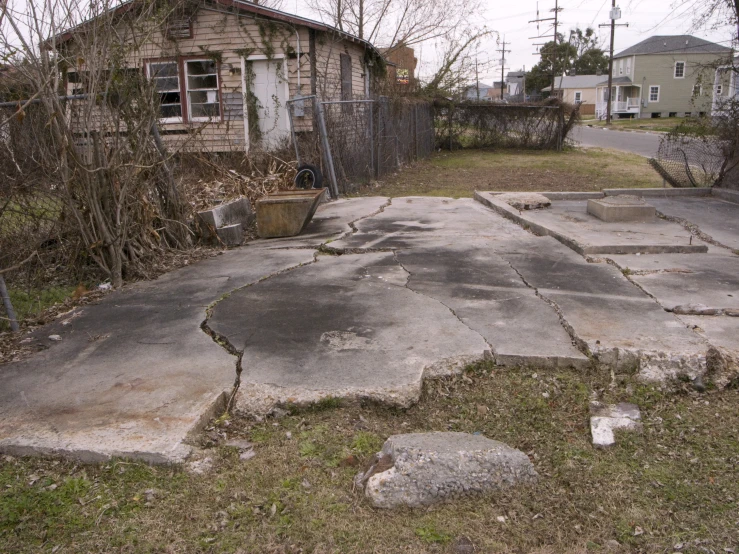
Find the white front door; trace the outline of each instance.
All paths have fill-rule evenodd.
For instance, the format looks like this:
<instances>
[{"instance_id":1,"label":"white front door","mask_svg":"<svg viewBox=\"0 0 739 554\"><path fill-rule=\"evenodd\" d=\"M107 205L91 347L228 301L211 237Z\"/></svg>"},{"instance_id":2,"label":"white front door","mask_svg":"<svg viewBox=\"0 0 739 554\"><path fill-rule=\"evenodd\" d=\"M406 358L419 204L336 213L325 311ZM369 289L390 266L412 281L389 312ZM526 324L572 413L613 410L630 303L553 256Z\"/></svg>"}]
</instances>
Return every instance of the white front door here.
<instances>
[{"instance_id":1,"label":"white front door","mask_svg":"<svg viewBox=\"0 0 739 554\"><path fill-rule=\"evenodd\" d=\"M285 59L259 60L246 60L245 67L247 74L244 80L253 95L245 95L245 102L252 102L256 105L250 111L245 105L245 119L256 113L258 121L256 126L252 121L247 126L251 133L259 136L250 136L251 144L260 143L262 147L267 149L274 148L289 135L289 124L286 103L289 94L286 73Z\"/></svg>"}]
</instances>

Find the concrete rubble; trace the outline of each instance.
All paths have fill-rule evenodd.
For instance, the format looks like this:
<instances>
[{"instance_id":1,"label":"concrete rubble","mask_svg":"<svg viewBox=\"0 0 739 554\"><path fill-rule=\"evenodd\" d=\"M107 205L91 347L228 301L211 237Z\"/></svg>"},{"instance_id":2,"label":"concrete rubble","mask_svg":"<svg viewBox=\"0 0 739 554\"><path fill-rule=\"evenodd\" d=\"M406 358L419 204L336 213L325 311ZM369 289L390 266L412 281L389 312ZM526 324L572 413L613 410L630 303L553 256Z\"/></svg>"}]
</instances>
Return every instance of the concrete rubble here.
<instances>
[{"instance_id":1,"label":"concrete rubble","mask_svg":"<svg viewBox=\"0 0 739 554\"><path fill-rule=\"evenodd\" d=\"M374 506L379 508L418 507L461 498L479 496L515 486L536 483L538 476L530 460L523 452L483 436L452 432L433 432L396 435L389 437L366 471L357 476L356 483L364 487L365 495Z\"/></svg>"},{"instance_id":2,"label":"concrete rubble","mask_svg":"<svg viewBox=\"0 0 739 554\"><path fill-rule=\"evenodd\" d=\"M592 441L595 446L600 447L606 447L614 445L616 441L614 431L618 430L635 431L641 429L641 415L639 409L636 405L628 403L621 403L614 405L606 405L599 402L591 402L590 406L591 416L590 420Z\"/></svg>"}]
</instances>

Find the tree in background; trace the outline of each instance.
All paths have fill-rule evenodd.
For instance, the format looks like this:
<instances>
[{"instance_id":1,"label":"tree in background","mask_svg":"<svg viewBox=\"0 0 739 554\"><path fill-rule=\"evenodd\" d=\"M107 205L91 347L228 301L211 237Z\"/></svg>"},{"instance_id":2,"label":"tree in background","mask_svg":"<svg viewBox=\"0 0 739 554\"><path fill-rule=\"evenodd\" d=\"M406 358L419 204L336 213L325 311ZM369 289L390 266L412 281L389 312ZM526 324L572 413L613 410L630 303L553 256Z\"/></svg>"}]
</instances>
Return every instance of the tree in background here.
<instances>
[{"instance_id":1,"label":"tree in background","mask_svg":"<svg viewBox=\"0 0 739 554\"><path fill-rule=\"evenodd\" d=\"M570 32L569 41L565 40L565 36L559 33L556 48L553 40L546 43L540 48L541 61L532 68L526 75L527 89L531 91L539 91L551 85L552 74L559 76L564 74L591 75L600 72L607 73L608 63L608 57L601 47L594 29L590 28L583 30L576 28Z\"/></svg>"}]
</instances>

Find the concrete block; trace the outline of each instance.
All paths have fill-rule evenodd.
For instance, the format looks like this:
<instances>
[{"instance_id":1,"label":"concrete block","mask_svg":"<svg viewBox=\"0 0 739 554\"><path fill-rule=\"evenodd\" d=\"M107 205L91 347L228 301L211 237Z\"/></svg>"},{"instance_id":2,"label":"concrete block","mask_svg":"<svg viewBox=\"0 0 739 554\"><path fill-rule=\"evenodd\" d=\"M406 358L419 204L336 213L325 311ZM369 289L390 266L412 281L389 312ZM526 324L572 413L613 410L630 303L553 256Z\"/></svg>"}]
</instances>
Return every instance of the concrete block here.
<instances>
[{"instance_id":1,"label":"concrete block","mask_svg":"<svg viewBox=\"0 0 739 554\"><path fill-rule=\"evenodd\" d=\"M654 207L647 204L643 199L632 196L617 196L600 199L590 199L587 203L587 212L592 215L603 221L610 222L623 222L628 221L649 222L655 219L656 211Z\"/></svg>"},{"instance_id":2,"label":"concrete block","mask_svg":"<svg viewBox=\"0 0 739 554\"><path fill-rule=\"evenodd\" d=\"M238 223L230 225L217 228L216 231L218 238L225 246L238 246L242 244L244 239L244 230L241 224Z\"/></svg>"},{"instance_id":3,"label":"concrete block","mask_svg":"<svg viewBox=\"0 0 739 554\"><path fill-rule=\"evenodd\" d=\"M583 200L604 198L605 194L602 192L541 192L542 195L553 201L564 200Z\"/></svg>"},{"instance_id":4,"label":"concrete block","mask_svg":"<svg viewBox=\"0 0 739 554\"><path fill-rule=\"evenodd\" d=\"M223 204L206 211L198 212L198 216L202 222L206 224L207 228L211 230L217 230L223 227L239 224L244 229L250 225L255 219L255 215L247 198L241 198L234 201Z\"/></svg>"},{"instance_id":5,"label":"concrete block","mask_svg":"<svg viewBox=\"0 0 739 554\"><path fill-rule=\"evenodd\" d=\"M614 430L618 429L627 430L639 430L641 426L640 420L641 420L639 408L635 404L622 403L615 405L605 405L599 402L591 402L591 433L594 446L605 447L615 444Z\"/></svg>"}]
</instances>

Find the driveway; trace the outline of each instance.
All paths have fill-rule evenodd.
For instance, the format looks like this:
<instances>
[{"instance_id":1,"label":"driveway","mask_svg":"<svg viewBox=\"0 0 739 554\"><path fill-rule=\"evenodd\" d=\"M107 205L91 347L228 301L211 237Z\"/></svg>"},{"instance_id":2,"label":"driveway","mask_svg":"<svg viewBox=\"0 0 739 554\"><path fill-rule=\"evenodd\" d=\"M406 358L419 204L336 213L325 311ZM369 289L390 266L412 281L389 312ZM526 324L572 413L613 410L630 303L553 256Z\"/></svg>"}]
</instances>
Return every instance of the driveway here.
<instances>
[{"instance_id":1,"label":"driveway","mask_svg":"<svg viewBox=\"0 0 739 554\"><path fill-rule=\"evenodd\" d=\"M634 132L614 130L597 127L588 127L585 123L576 127L572 136L574 140L584 146L608 148L629 152L650 158L656 156L662 135L657 133Z\"/></svg>"},{"instance_id":2,"label":"driveway","mask_svg":"<svg viewBox=\"0 0 739 554\"><path fill-rule=\"evenodd\" d=\"M283 404L308 404L331 396L351 400L370 399L403 409L420 400L423 379L459 373L468 364L488 358L500 366L530 366L542 372L568 366L583 370L635 371L646 380L706 374L709 352L714 352L712 374L739 359L739 318L690 312L689 322L674 313L676 304L716 304L713 314L738 313L736 268L737 256L716 241L705 244L716 218L739 217L739 205L708 198L712 210L701 210L701 198L664 200L659 209L686 217L705 217L692 240L683 223L661 220L636 238L647 252L670 241L700 247L658 257L635 256L617 261L587 258L568 246L606 232L618 253L629 232L589 222L584 200L520 225L501 212L472 199L411 197L342 199L322 206L302 237L256 242L153 280L111 293L96 305L82 307L28 337L44 349L25 361L0 366L0 451L18 454L60 454L85 460L103 460L115 455L163 463L186 460L205 421L229 407L260 416ZM572 237L534 235L526 229L549 225L554 221L574 224ZM682 274L692 276L678 289Z\"/></svg>"}]
</instances>

